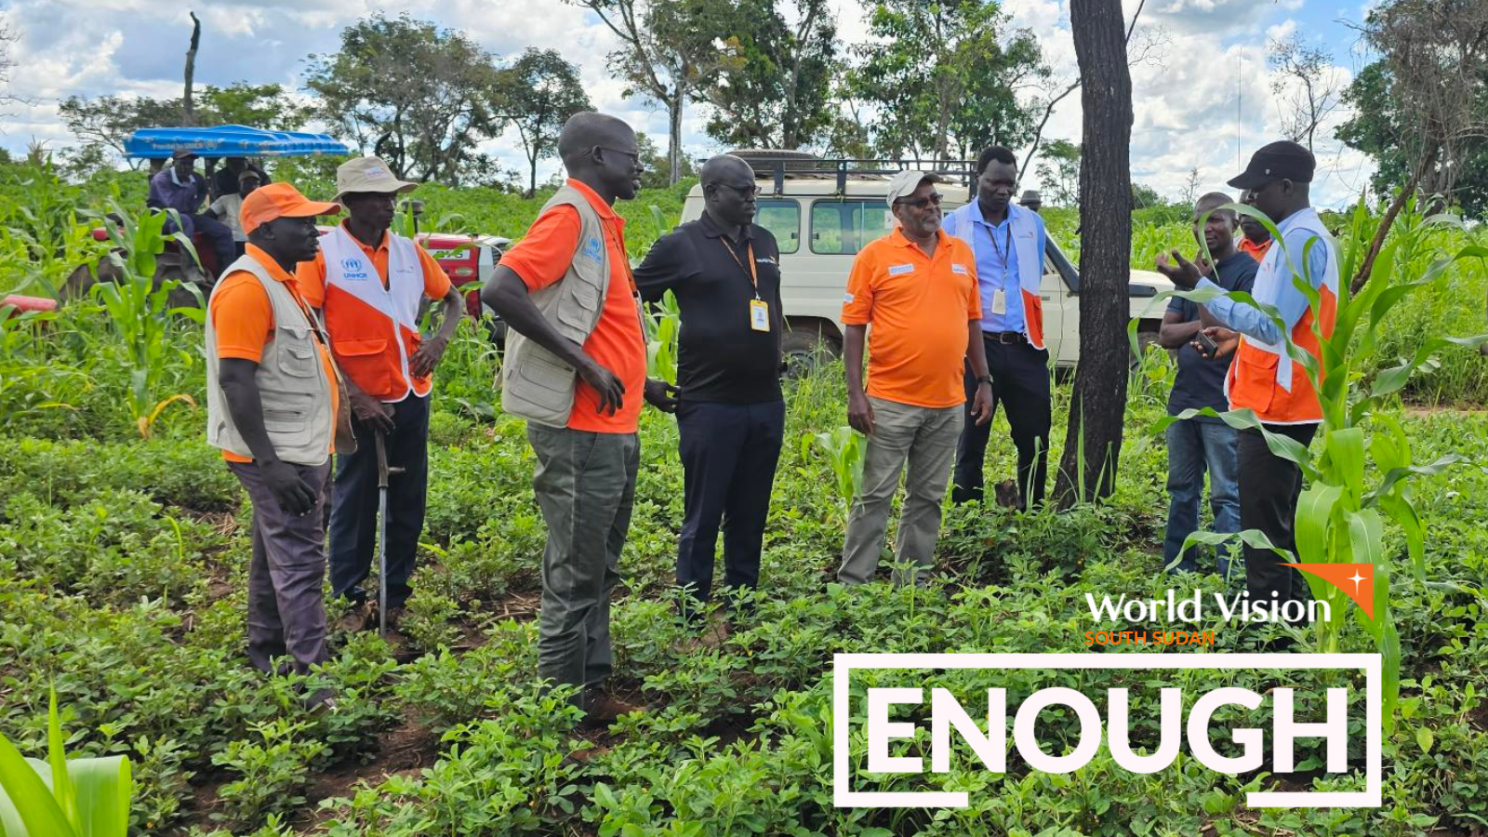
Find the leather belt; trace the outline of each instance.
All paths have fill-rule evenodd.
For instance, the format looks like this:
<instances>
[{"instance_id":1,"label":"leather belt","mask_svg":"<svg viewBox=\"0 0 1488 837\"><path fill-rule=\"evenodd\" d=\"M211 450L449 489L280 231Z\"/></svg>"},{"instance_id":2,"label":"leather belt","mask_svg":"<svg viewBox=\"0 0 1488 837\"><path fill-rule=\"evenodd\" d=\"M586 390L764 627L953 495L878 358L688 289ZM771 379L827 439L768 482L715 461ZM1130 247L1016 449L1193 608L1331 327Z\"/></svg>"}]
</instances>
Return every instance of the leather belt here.
<instances>
[{"instance_id":1,"label":"leather belt","mask_svg":"<svg viewBox=\"0 0 1488 837\"><path fill-rule=\"evenodd\" d=\"M1005 345L1018 345L1027 343L1027 338L1021 331L1005 331L1003 332L983 332L984 340Z\"/></svg>"}]
</instances>

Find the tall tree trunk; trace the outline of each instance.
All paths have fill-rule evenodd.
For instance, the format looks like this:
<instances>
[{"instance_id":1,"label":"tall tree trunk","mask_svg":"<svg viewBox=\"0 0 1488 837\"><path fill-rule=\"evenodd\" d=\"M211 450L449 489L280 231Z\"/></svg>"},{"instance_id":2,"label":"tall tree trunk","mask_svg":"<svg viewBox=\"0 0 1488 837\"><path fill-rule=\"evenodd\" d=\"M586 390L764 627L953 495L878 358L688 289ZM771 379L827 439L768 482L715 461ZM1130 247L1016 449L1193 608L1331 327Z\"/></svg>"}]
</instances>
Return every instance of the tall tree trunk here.
<instances>
[{"instance_id":1,"label":"tall tree trunk","mask_svg":"<svg viewBox=\"0 0 1488 837\"><path fill-rule=\"evenodd\" d=\"M1121 0L1070 0L1071 26L1082 82L1083 132L1079 194L1081 210L1082 248L1079 340L1081 358L1075 381L1064 451L1054 493L1061 507L1108 497L1114 489L1122 438L1130 360L1126 327L1129 317L1127 289L1130 257L1132 200L1129 155L1133 109Z\"/></svg>"},{"instance_id":2,"label":"tall tree trunk","mask_svg":"<svg viewBox=\"0 0 1488 837\"><path fill-rule=\"evenodd\" d=\"M1409 180L1396 196L1388 208L1378 227L1367 252L1350 284L1350 296L1358 294L1371 274L1373 265L1382 247L1388 232L1398 214L1408 199L1415 191L1425 172L1433 166L1440 149L1440 143L1433 142Z\"/></svg>"},{"instance_id":3,"label":"tall tree trunk","mask_svg":"<svg viewBox=\"0 0 1488 837\"><path fill-rule=\"evenodd\" d=\"M669 120L669 147L668 151L669 173L669 184L675 184L680 181L682 174L682 123L684 96L678 91L667 103Z\"/></svg>"},{"instance_id":4,"label":"tall tree trunk","mask_svg":"<svg viewBox=\"0 0 1488 837\"><path fill-rule=\"evenodd\" d=\"M183 107L183 126L188 127L195 126L194 101L193 97L194 75L194 66L201 33L201 24L194 11L189 13L193 28L185 63Z\"/></svg>"}]
</instances>

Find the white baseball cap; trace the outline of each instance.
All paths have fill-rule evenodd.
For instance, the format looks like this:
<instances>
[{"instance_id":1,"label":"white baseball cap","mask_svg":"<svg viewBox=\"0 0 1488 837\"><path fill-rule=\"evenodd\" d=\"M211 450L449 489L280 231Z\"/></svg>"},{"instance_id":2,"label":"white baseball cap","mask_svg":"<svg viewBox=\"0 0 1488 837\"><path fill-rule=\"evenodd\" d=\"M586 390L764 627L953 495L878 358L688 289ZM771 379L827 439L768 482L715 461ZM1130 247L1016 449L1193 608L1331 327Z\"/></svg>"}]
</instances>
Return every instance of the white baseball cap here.
<instances>
[{"instance_id":1,"label":"white baseball cap","mask_svg":"<svg viewBox=\"0 0 1488 837\"><path fill-rule=\"evenodd\" d=\"M886 198L886 203L892 208L896 200L913 193L924 182L928 181L934 183L945 182L943 178L934 173L917 170L907 170L899 172L893 176L889 182Z\"/></svg>"}]
</instances>

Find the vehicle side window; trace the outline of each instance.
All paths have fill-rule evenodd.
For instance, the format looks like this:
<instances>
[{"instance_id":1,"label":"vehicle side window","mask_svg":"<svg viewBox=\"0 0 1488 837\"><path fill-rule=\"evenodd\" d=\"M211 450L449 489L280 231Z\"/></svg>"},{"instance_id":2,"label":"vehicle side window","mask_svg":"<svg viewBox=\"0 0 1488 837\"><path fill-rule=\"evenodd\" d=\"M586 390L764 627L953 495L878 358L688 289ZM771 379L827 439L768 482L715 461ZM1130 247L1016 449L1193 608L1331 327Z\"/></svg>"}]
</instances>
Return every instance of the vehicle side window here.
<instances>
[{"instance_id":1,"label":"vehicle side window","mask_svg":"<svg viewBox=\"0 0 1488 837\"><path fill-rule=\"evenodd\" d=\"M892 216L882 200L865 201L855 200L832 201L818 200L813 205L811 211L812 239L812 253L828 255L855 255L868 243L882 237L892 230Z\"/></svg>"},{"instance_id":2,"label":"vehicle side window","mask_svg":"<svg viewBox=\"0 0 1488 837\"><path fill-rule=\"evenodd\" d=\"M799 250L801 210L799 201L788 199L762 199L757 201L756 224L768 230L775 238L781 255L795 253Z\"/></svg>"}]
</instances>

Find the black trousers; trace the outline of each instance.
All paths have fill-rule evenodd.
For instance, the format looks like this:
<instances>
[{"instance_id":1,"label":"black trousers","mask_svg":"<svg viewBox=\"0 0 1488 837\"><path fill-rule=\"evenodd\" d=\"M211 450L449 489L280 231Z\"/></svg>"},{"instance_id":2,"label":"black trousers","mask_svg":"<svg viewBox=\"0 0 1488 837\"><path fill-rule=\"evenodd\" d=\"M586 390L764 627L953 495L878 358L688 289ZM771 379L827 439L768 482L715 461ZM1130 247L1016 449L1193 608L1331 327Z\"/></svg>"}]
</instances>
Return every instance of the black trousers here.
<instances>
[{"instance_id":1,"label":"black trousers","mask_svg":"<svg viewBox=\"0 0 1488 837\"><path fill-rule=\"evenodd\" d=\"M1043 503L1047 479L1047 461L1051 423L1051 392L1047 350L1036 349L1027 343L1006 344L985 338L984 343L992 386L994 409L999 405L1005 410L1018 456L1019 509ZM955 503L982 500L985 453L990 436L991 422L977 427L970 413L977 384L967 363L965 375L967 396L966 419L958 444L952 498Z\"/></svg>"},{"instance_id":2,"label":"black trousers","mask_svg":"<svg viewBox=\"0 0 1488 837\"><path fill-rule=\"evenodd\" d=\"M748 404L732 404L683 401L677 412L684 477L685 518L679 541L676 582L691 594L684 599L683 616L698 617L696 605L707 602L711 595L717 538L722 528L724 542L725 586L733 588L754 588L758 585L761 551L774 475L783 439L785 408L783 401Z\"/></svg>"},{"instance_id":3,"label":"black trousers","mask_svg":"<svg viewBox=\"0 0 1488 837\"><path fill-rule=\"evenodd\" d=\"M1239 467L1240 529L1257 529L1264 533L1275 547L1295 552L1294 520L1304 477L1298 465L1271 453L1259 429L1241 430L1238 451ZM1248 595L1251 603L1269 607L1275 592L1278 605L1292 600L1305 603L1311 600L1310 587L1299 570L1284 565L1285 559L1270 550L1256 549L1246 545L1244 549ZM1317 424L1291 425L1267 424L1265 429L1272 433L1285 435L1305 446L1309 445L1317 430Z\"/></svg>"},{"instance_id":4,"label":"black trousers","mask_svg":"<svg viewBox=\"0 0 1488 837\"><path fill-rule=\"evenodd\" d=\"M409 582L415 568L415 558L425 517L428 462L429 397L412 395L392 405L395 428L386 438L386 451L389 467L403 467L404 472L389 476L386 535L388 608L402 607L411 593ZM359 586L370 575L376 546L379 488L374 432L352 416L352 427L359 446L353 454L337 454L330 528L330 575L333 594L361 603L370 595Z\"/></svg>"}]
</instances>

